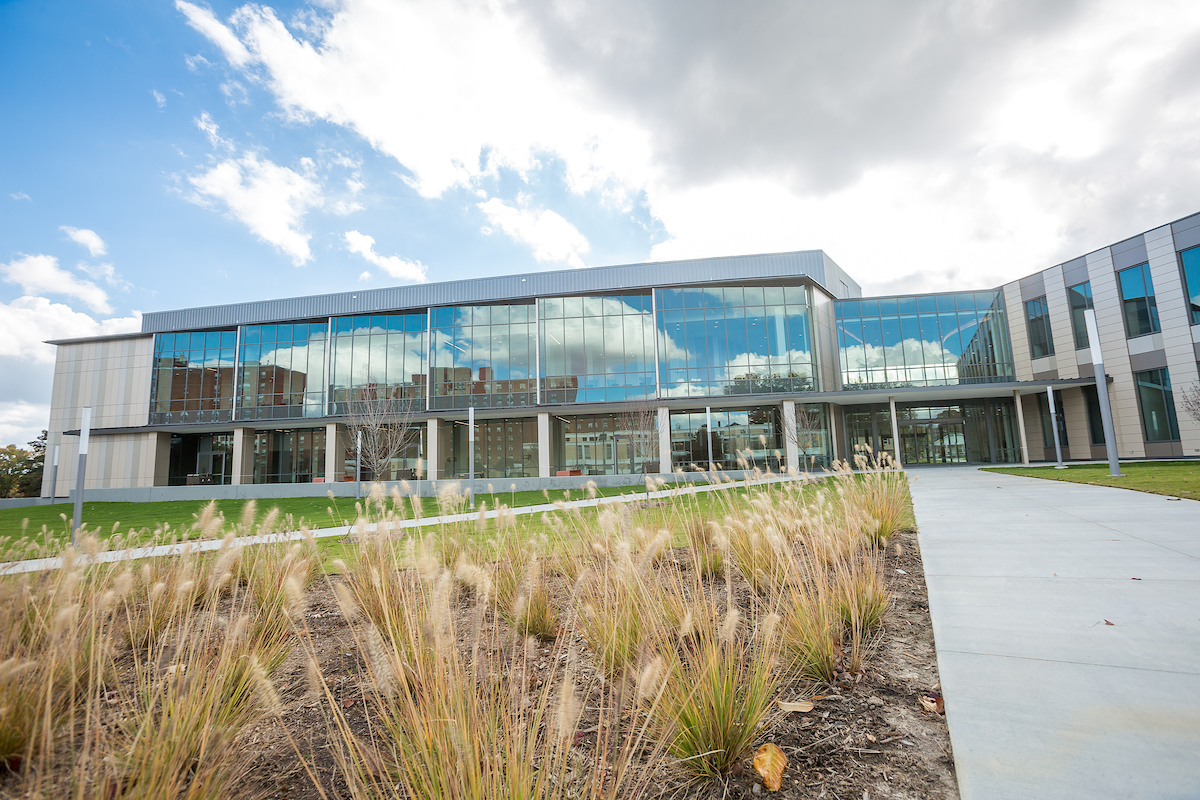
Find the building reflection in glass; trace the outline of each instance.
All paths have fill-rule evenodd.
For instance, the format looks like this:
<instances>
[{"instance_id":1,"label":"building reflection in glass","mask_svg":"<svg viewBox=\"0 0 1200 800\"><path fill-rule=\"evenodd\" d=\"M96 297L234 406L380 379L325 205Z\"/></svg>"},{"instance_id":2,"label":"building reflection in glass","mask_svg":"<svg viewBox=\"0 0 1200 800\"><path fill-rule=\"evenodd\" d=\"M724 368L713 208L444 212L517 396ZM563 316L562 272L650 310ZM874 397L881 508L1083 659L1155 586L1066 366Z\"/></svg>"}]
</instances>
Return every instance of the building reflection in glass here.
<instances>
[{"instance_id":1,"label":"building reflection in glass","mask_svg":"<svg viewBox=\"0 0 1200 800\"><path fill-rule=\"evenodd\" d=\"M459 409L471 407L503 407L528 406L536 404L536 389L533 372L536 349L534 304L446 307L432 309L433 328L432 351L433 394L429 402L432 409Z\"/></svg>"},{"instance_id":2,"label":"building reflection in glass","mask_svg":"<svg viewBox=\"0 0 1200 800\"><path fill-rule=\"evenodd\" d=\"M240 378L241 388L238 418L247 420L310 417L319 417L325 414L323 385L327 324L323 322L243 326L241 330Z\"/></svg>"},{"instance_id":3,"label":"building reflection in glass","mask_svg":"<svg viewBox=\"0 0 1200 800\"><path fill-rule=\"evenodd\" d=\"M692 397L806 391L816 390L810 321L810 289L803 286L748 286L671 289L658 290L658 317L661 396L666 397Z\"/></svg>"},{"instance_id":4,"label":"building reflection in glass","mask_svg":"<svg viewBox=\"0 0 1200 800\"><path fill-rule=\"evenodd\" d=\"M232 330L155 334L149 422L153 424L214 422L231 420L234 398L234 384L236 332Z\"/></svg>"},{"instance_id":5,"label":"building reflection in glass","mask_svg":"<svg viewBox=\"0 0 1200 800\"><path fill-rule=\"evenodd\" d=\"M712 462L721 470L751 469L757 468L781 472L786 466L778 407L766 407L712 412L708 416L704 410L670 413L672 453L672 463L676 468L708 470L709 461L709 433L707 422L710 415L712 420L711 443Z\"/></svg>"},{"instance_id":6,"label":"building reflection in glass","mask_svg":"<svg viewBox=\"0 0 1200 800\"><path fill-rule=\"evenodd\" d=\"M362 391L369 387L372 395L381 398L409 401L423 411L427 373L426 336L427 315L422 312L333 318L332 323L330 385L331 413L338 415L348 414L353 401L360 399Z\"/></svg>"},{"instance_id":7,"label":"building reflection in glass","mask_svg":"<svg viewBox=\"0 0 1200 800\"><path fill-rule=\"evenodd\" d=\"M838 301L836 305L839 355L844 389L890 388L990 382L1015 380L1005 321L1003 299L997 291Z\"/></svg>"}]
</instances>

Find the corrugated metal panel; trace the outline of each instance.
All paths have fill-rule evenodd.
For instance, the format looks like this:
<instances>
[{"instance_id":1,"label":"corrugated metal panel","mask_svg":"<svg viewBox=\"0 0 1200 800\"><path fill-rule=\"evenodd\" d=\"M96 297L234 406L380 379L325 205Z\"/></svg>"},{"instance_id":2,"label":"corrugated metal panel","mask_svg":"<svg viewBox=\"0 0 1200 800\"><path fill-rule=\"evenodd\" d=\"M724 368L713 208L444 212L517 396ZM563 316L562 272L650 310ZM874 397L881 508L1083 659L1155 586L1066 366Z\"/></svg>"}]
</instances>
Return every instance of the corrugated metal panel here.
<instances>
[{"instance_id":1,"label":"corrugated metal panel","mask_svg":"<svg viewBox=\"0 0 1200 800\"><path fill-rule=\"evenodd\" d=\"M785 253L700 259L545 272L396 287L143 314L143 333L198 329L422 308L431 306L467 304L552 296L743 280L757 280L784 277L809 277L836 296L842 296L841 282L845 283L850 297L862 294L858 286L820 250Z\"/></svg>"}]
</instances>

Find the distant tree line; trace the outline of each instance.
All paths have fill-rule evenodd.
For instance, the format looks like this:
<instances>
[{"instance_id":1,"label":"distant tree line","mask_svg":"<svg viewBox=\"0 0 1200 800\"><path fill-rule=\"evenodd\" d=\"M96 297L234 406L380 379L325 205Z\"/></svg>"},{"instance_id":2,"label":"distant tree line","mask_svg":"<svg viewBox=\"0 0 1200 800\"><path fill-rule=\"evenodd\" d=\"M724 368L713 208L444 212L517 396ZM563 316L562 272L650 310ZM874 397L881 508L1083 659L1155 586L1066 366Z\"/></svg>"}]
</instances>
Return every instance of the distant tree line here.
<instances>
[{"instance_id":1,"label":"distant tree line","mask_svg":"<svg viewBox=\"0 0 1200 800\"><path fill-rule=\"evenodd\" d=\"M47 431L43 430L37 439L28 443L29 449L20 448L12 444L0 448L0 497L38 497L41 493L44 463L45 459Z\"/></svg>"}]
</instances>

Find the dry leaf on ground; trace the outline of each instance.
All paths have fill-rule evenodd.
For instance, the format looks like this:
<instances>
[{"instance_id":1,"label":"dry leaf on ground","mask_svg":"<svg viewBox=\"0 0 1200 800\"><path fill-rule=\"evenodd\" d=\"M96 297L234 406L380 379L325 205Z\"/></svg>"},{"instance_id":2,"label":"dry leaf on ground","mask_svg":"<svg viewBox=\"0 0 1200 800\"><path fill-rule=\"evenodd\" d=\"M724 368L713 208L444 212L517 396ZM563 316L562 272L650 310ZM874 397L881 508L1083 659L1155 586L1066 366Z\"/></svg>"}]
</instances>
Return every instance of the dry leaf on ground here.
<instances>
[{"instance_id":1,"label":"dry leaf on ground","mask_svg":"<svg viewBox=\"0 0 1200 800\"><path fill-rule=\"evenodd\" d=\"M773 743L768 743L761 746L757 751L753 760L754 767L762 777L765 787L772 791L779 791L781 784L782 775L787 762L786 756L780 748Z\"/></svg>"},{"instance_id":2,"label":"dry leaf on ground","mask_svg":"<svg viewBox=\"0 0 1200 800\"><path fill-rule=\"evenodd\" d=\"M805 713L813 710L814 706L813 702L805 700L790 702L779 701L779 707L785 712L796 712Z\"/></svg>"}]
</instances>

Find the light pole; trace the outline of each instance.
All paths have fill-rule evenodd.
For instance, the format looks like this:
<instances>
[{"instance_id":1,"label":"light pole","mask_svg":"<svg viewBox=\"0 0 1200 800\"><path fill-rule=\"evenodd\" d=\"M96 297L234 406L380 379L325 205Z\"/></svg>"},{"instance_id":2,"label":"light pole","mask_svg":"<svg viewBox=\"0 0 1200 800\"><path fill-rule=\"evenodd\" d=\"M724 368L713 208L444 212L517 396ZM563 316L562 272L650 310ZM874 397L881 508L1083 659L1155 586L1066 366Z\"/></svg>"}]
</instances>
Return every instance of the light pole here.
<instances>
[{"instance_id":1,"label":"light pole","mask_svg":"<svg viewBox=\"0 0 1200 800\"><path fill-rule=\"evenodd\" d=\"M83 407L82 412L78 458L76 488L72 521L71 540L72 548L76 543L77 534L82 522L83 496L87 454L90 430L91 407Z\"/></svg>"},{"instance_id":2,"label":"light pole","mask_svg":"<svg viewBox=\"0 0 1200 800\"><path fill-rule=\"evenodd\" d=\"M1085 321L1090 347L1105 439L1106 452L1110 468L1110 476L1115 477L1121 476L1115 431L1107 388L1107 377L1104 367L1099 335L1094 310L1089 308L1084 310Z\"/></svg>"},{"instance_id":3,"label":"light pole","mask_svg":"<svg viewBox=\"0 0 1200 800\"><path fill-rule=\"evenodd\" d=\"M57 479L59 463L60 445L55 445L53 455L52 475L51 488L51 493L50 497L52 501L56 499Z\"/></svg>"},{"instance_id":4,"label":"light pole","mask_svg":"<svg viewBox=\"0 0 1200 800\"><path fill-rule=\"evenodd\" d=\"M468 466L469 470L468 489L471 509L475 508L474 480L475 464L475 407L471 405L468 409Z\"/></svg>"},{"instance_id":5,"label":"light pole","mask_svg":"<svg viewBox=\"0 0 1200 800\"><path fill-rule=\"evenodd\" d=\"M1049 410L1050 422L1052 430L1057 462L1056 469L1066 469L1063 463L1054 392L1053 386L1048 386L1047 391Z\"/></svg>"}]
</instances>

